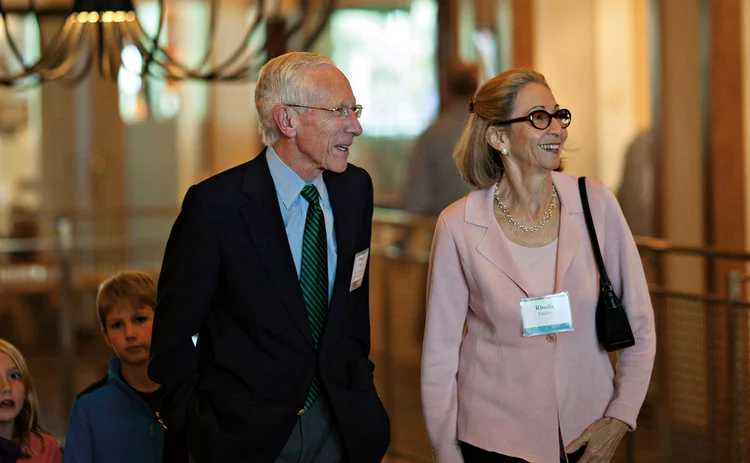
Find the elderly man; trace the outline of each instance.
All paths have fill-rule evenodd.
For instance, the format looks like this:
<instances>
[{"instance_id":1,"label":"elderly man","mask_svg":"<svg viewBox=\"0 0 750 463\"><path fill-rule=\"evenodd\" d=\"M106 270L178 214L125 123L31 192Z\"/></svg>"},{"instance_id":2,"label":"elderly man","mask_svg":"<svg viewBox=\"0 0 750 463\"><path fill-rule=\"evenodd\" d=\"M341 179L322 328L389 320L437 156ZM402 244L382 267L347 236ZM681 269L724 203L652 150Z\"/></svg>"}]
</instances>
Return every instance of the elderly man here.
<instances>
[{"instance_id":1,"label":"elderly man","mask_svg":"<svg viewBox=\"0 0 750 463\"><path fill-rule=\"evenodd\" d=\"M189 453L196 463L253 462L380 463L389 443L389 419L373 385L373 363L369 360L370 340L368 269L373 203L372 181L366 171L347 163L351 144L363 132L358 119L362 111L344 74L325 56L294 51L271 60L261 70L254 95L265 149L255 159L212 177L188 190L168 242L159 283L149 376L166 388L163 418L167 427L185 428ZM195 348L190 337L199 332Z\"/></svg>"}]
</instances>

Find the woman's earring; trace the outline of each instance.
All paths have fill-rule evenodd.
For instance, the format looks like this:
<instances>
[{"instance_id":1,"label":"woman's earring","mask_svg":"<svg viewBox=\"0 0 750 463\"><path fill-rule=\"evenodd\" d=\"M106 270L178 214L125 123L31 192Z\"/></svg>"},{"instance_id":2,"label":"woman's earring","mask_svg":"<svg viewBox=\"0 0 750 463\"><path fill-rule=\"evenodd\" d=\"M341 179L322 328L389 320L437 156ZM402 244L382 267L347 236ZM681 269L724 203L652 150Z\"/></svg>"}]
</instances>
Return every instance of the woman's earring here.
<instances>
[{"instance_id":1,"label":"woman's earring","mask_svg":"<svg viewBox=\"0 0 750 463\"><path fill-rule=\"evenodd\" d=\"M501 147L500 152L502 155L507 156L509 154L509 150L505 147Z\"/></svg>"}]
</instances>

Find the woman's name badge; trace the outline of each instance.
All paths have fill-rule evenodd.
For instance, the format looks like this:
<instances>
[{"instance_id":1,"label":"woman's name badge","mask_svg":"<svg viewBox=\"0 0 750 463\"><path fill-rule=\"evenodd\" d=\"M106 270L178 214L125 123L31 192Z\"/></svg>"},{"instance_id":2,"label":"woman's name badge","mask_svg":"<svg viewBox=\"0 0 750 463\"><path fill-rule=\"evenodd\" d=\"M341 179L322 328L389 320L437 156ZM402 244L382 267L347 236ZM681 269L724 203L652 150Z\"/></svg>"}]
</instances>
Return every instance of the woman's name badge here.
<instances>
[{"instance_id":1,"label":"woman's name badge","mask_svg":"<svg viewBox=\"0 0 750 463\"><path fill-rule=\"evenodd\" d=\"M520 299L523 328L523 337L529 337L544 334L571 331L573 330L572 319L569 297L567 291L542 297Z\"/></svg>"}]
</instances>

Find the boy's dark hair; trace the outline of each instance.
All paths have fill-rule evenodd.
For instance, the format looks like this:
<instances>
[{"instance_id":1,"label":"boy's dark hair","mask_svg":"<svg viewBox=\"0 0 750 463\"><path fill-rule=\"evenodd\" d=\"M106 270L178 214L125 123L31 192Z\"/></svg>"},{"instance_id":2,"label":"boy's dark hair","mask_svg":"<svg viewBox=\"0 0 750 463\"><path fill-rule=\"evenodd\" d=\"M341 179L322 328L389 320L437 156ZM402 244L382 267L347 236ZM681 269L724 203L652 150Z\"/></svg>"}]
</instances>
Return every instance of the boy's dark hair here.
<instances>
[{"instance_id":1,"label":"boy's dark hair","mask_svg":"<svg viewBox=\"0 0 750 463\"><path fill-rule=\"evenodd\" d=\"M124 303L133 309L145 307L155 308L157 288L155 282L147 273L136 271L121 271L102 282L99 287L96 299L97 312L101 326L106 330L106 318L116 305Z\"/></svg>"}]
</instances>

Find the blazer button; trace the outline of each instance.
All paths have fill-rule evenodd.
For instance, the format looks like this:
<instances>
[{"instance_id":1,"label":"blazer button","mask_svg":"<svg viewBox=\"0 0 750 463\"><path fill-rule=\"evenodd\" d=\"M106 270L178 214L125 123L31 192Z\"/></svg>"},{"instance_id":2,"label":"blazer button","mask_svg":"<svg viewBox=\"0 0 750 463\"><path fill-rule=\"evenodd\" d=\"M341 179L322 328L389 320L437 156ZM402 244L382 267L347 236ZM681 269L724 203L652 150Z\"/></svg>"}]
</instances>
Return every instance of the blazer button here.
<instances>
[{"instance_id":1,"label":"blazer button","mask_svg":"<svg viewBox=\"0 0 750 463\"><path fill-rule=\"evenodd\" d=\"M550 334L546 335L546 340L551 343L557 342L556 341L556 335L554 334Z\"/></svg>"},{"instance_id":2,"label":"blazer button","mask_svg":"<svg viewBox=\"0 0 750 463\"><path fill-rule=\"evenodd\" d=\"M300 409L297 413L298 416L302 416L305 412L305 410L304 409Z\"/></svg>"}]
</instances>

